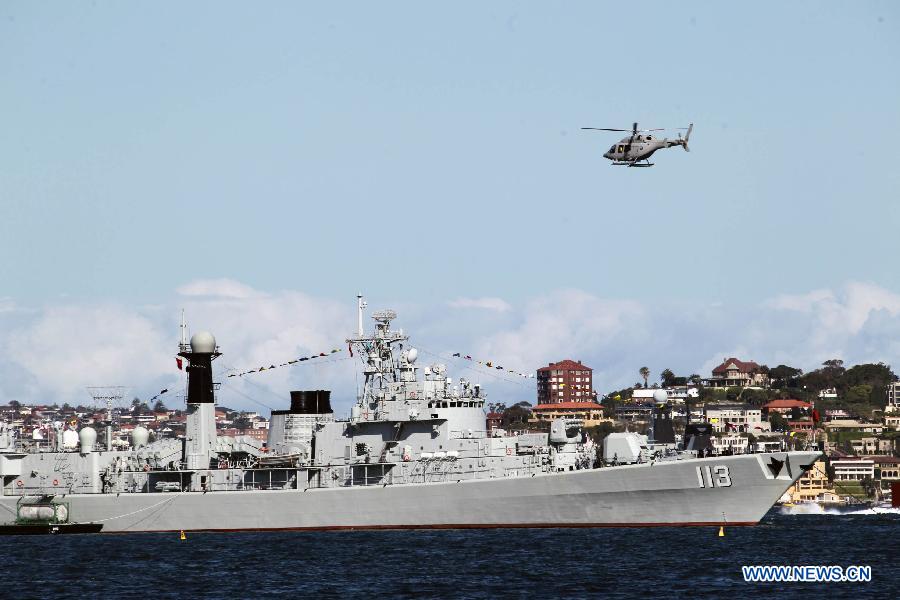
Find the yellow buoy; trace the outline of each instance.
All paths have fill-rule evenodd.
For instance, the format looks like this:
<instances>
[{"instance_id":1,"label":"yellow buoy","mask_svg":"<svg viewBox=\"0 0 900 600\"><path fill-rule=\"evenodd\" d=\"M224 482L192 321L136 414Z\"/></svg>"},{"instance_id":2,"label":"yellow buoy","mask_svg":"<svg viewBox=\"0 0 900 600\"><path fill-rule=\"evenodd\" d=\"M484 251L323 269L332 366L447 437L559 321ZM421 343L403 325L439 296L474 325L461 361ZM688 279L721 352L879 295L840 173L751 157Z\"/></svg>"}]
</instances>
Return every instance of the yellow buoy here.
<instances>
[{"instance_id":1,"label":"yellow buoy","mask_svg":"<svg viewBox=\"0 0 900 600\"><path fill-rule=\"evenodd\" d=\"M180 532L180 540L186 540L186 536L184 531L182 529ZM720 535L722 535L721 532Z\"/></svg>"},{"instance_id":2,"label":"yellow buoy","mask_svg":"<svg viewBox=\"0 0 900 600\"><path fill-rule=\"evenodd\" d=\"M724 526L720 526L719 532L718 535L720 537L725 537Z\"/></svg>"}]
</instances>

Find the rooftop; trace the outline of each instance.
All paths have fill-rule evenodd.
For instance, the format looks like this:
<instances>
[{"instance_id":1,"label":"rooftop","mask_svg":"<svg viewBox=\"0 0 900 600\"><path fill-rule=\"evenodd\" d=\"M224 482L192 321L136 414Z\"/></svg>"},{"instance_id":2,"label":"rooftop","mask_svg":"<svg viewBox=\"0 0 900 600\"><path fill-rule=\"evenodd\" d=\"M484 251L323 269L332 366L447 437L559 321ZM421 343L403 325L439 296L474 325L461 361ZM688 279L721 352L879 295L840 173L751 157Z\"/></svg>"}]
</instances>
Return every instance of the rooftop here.
<instances>
[{"instance_id":1,"label":"rooftop","mask_svg":"<svg viewBox=\"0 0 900 600\"><path fill-rule=\"evenodd\" d=\"M602 409L603 407L599 403L591 402L578 402L572 401L570 402L564 402L549 404L539 404L533 407L532 411L543 410L574 409Z\"/></svg>"},{"instance_id":2,"label":"rooftop","mask_svg":"<svg viewBox=\"0 0 900 600\"><path fill-rule=\"evenodd\" d=\"M736 358L731 357L723 360L723 363L713 369L713 375L725 375L727 370L736 367L740 373L748 373L759 370L760 366L755 361L742 361Z\"/></svg>"},{"instance_id":3,"label":"rooftop","mask_svg":"<svg viewBox=\"0 0 900 600\"><path fill-rule=\"evenodd\" d=\"M776 399L764 405L763 408L771 410L772 409L784 408L788 409L793 408L812 408L810 403L794 399Z\"/></svg>"},{"instance_id":4,"label":"rooftop","mask_svg":"<svg viewBox=\"0 0 900 600\"><path fill-rule=\"evenodd\" d=\"M556 363L551 363L547 366L538 369L538 372L544 372L552 370L588 370L592 371L592 369L586 365L582 364L581 361L574 361L569 359L565 359Z\"/></svg>"}]
</instances>

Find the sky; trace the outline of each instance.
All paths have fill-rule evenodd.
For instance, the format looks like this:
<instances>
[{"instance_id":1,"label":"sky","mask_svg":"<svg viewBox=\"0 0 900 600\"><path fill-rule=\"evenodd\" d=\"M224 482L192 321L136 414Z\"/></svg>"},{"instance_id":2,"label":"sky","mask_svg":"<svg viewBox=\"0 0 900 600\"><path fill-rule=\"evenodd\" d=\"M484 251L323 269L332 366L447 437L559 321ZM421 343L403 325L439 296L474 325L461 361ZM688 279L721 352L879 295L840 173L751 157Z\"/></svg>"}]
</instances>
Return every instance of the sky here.
<instances>
[{"instance_id":1,"label":"sky","mask_svg":"<svg viewBox=\"0 0 900 600\"><path fill-rule=\"evenodd\" d=\"M355 295L362 290L373 308L393 307L413 343L467 378L480 379L498 403L534 399L533 382L472 369L449 356L458 351L525 372L561 358L581 359L593 368L600 392L633 384L640 366L704 375L726 356L811 369L828 358L900 364L900 204L900 110L900 9L895 2L821 3L605 2L297 3L5 2L0 7L0 314L0 401L87 401L87 385L123 385L142 398L183 385L173 359L182 307L192 330L212 329L222 347L221 374L339 347L355 325ZM341 352L330 362L224 381L219 402L242 408L284 407L288 390L329 386L341 411L353 401L356 362ZM677 148L659 152L651 169L614 168L601 155L619 136L580 127L629 127L635 120L643 127L694 127L688 154Z\"/></svg>"}]
</instances>

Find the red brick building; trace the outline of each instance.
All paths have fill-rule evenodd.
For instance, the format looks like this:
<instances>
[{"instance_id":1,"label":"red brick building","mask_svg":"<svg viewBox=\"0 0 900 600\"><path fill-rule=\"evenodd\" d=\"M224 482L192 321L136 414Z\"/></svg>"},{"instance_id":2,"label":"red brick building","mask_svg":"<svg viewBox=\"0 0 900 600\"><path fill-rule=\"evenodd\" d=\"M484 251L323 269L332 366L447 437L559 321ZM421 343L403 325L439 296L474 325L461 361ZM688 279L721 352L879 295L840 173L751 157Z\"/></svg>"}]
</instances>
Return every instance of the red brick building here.
<instances>
[{"instance_id":1,"label":"red brick building","mask_svg":"<svg viewBox=\"0 0 900 600\"><path fill-rule=\"evenodd\" d=\"M537 374L537 405L565 402L583 402L595 400L596 396L592 386L592 369L578 361L566 359L538 369Z\"/></svg>"}]
</instances>

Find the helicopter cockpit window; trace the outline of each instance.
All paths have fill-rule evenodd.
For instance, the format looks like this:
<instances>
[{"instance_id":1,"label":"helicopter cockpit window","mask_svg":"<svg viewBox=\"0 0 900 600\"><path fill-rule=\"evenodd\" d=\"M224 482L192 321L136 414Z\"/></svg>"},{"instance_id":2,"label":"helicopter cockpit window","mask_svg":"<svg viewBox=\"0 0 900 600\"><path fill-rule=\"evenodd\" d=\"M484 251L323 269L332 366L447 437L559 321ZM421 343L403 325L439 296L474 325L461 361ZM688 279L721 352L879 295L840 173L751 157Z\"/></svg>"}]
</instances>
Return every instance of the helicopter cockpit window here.
<instances>
[{"instance_id":1,"label":"helicopter cockpit window","mask_svg":"<svg viewBox=\"0 0 900 600\"><path fill-rule=\"evenodd\" d=\"M615 145L610 148L609 152L614 153L616 152L616 148Z\"/></svg>"},{"instance_id":2,"label":"helicopter cockpit window","mask_svg":"<svg viewBox=\"0 0 900 600\"><path fill-rule=\"evenodd\" d=\"M623 145L619 145L618 148L618 152L620 153L624 152L624 147Z\"/></svg>"}]
</instances>

